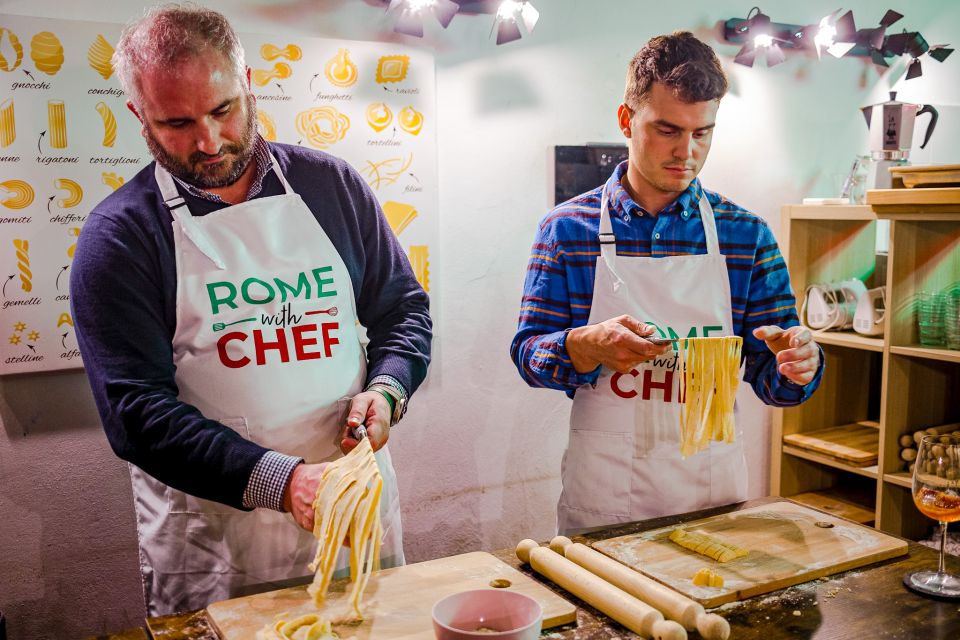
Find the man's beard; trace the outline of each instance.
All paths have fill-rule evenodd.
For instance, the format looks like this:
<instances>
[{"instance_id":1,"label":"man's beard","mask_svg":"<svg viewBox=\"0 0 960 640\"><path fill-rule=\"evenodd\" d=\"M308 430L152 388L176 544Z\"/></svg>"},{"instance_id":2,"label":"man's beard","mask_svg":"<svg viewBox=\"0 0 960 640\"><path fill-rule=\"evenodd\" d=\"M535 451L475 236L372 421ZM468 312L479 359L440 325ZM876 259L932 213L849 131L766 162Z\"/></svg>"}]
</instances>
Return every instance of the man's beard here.
<instances>
[{"instance_id":1,"label":"man's beard","mask_svg":"<svg viewBox=\"0 0 960 640\"><path fill-rule=\"evenodd\" d=\"M187 183L200 188L207 189L229 186L238 180L246 169L254 153L254 140L257 129L256 120L255 101L251 93L248 99L247 106L248 113L244 130L238 142L234 144L224 144L220 150L219 156L234 156L232 160L228 159L214 166L205 166L197 163L215 157L198 151L192 154L186 163L168 153L154 136L149 127L145 127L145 139L149 150L157 162L171 174Z\"/></svg>"}]
</instances>

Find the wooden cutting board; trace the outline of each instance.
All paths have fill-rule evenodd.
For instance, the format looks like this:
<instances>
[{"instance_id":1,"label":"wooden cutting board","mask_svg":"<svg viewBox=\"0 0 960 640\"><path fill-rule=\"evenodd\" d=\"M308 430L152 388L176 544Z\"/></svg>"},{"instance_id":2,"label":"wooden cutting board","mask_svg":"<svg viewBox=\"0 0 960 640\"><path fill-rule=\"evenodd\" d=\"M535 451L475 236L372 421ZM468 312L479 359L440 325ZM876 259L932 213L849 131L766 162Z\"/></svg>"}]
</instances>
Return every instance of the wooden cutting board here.
<instances>
[{"instance_id":1,"label":"wooden cutting board","mask_svg":"<svg viewBox=\"0 0 960 640\"><path fill-rule=\"evenodd\" d=\"M747 556L723 563L679 546L667 538L675 526L595 542L591 545L600 551L699 602L707 608L765 593L907 553L908 542L877 531L786 500L683 524L683 529L705 533L748 550ZM692 584L691 579L700 568L708 568L724 578L724 587L700 587Z\"/></svg>"},{"instance_id":2,"label":"wooden cutting board","mask_svg":"<svg viewBox=\"0 0 960 640\"><path fill-rule=\"evenodd\" d=\"M877 428L856 424L851 424L816 431L784 435L783 439L785 443L834 457L854 466L869 466L878 463L879 433Z\"/></svg>"},{"instance_id":3,"label":"wooden cutting board","mask_svg":"<svg viewBox=\"0 0 960 640\"><path fill-rule=\"evenodd\" d=\"M358 625L334 625L334 631L343 639L434 639L431 614L434 603L442 597L462 591L490 587L493 581L508 582L508 589L518 591L538 600L544 609L543 629L576 621L576 607L535 581L488 553L474 552L380 571L371 576L363 597L364 621ZM258 631L268 624L274 623L282 613L284 619L290 620L300 615L318 612L306 590L306 585L214 603L207 607L207 612L217 628L222 640L254 640ZM348 609L349 581L344 579L332 582L322 614L333 620Z\"/></svg>"}]
</instances>

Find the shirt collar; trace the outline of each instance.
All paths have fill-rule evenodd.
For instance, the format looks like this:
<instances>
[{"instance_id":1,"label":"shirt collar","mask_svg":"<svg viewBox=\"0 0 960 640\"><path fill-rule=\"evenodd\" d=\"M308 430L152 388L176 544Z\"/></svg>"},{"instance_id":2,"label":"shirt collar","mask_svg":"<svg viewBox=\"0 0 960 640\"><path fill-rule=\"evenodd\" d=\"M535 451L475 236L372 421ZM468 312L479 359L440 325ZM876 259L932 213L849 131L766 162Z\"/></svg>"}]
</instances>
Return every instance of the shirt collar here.
<instances>
[{"instance_id":1,"label":"shirt collar","mask_svg":"<svg viewBox=\"0 0 960 640\"><path fill-rule=\"evenodd\" d=\"M273 166L268 146L262 136L257 133L254 145L254 151L252 160L255 164L255 172L253 180L246 196L246 200L254 198L261 192L263 179ZM220 196L188 183L174 176L175 181L180 185L190 194L196 197L213 202L224 203Z\"/></svg>"},{"instance_id":2,"label":"shirt collar","mask_svg":"<svg viewBox=\"0 0 960 640\"><path fill-rule=\"evenodd\" d=\"M623 161L616 168L606 184L607 192L610 196L612 207L623 215L627 220L631 214L641 216L649 213L633 200L623 186L621 181L627 170L628 161ZM676 199L661 210L658 214L680 214L683 219L688 219L693 216L699 215L699 201L703 194L703 190L699 178L695 178L688 186Z\"/></svg>"}]
</instances>

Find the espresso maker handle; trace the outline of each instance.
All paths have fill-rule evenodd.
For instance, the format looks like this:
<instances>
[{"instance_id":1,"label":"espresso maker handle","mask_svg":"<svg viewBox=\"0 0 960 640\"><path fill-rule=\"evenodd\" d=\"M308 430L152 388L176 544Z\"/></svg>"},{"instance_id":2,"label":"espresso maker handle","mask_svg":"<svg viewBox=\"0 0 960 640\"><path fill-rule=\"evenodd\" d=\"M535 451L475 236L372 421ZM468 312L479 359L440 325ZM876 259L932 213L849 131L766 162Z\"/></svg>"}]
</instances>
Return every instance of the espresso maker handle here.
<instances>
[{"instance_id":1,"label":"espresso maker handle","mask_svg":"<svg viewBox=\"0 0 960 640\"><path fill-rule=\"evenodd\" d=\"M937 110L932 105L925 105L917 112L917 116L927 113L931 114L931 119L925 134L923 142L920 146L921 149L925 148L933 132L938 120L939 115Z\"/></svg>"}]
</instances>

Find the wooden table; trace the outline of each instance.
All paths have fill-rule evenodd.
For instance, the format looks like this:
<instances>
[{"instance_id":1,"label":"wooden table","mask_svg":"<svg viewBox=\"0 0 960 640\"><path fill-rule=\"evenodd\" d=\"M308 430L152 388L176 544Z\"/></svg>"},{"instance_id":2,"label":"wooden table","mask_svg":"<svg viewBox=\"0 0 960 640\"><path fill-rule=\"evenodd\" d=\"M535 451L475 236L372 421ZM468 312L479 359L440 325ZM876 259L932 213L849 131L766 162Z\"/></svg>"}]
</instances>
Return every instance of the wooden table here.
<instances>
[{"instance_id":1,"label":"wooden table","mask_svg":"<svg viewBox=\"0 0 960 640\"><path fill-rule=\"evenodd\" d=\"M713 610L725 617L731 625L731 640L816 639L821 640L902 638L923 638L927 640L960 639L960 600L948 601L924 597L907 590L902 583L904 574L917 569L936 569L937 551L911 542L908 555L723 606ZM578 606L577 624L551 629L543 634L558 640L625 640L639 637L519 563L511 548L494 553L502 560L540 581ZM102 636L100 640L220 640L203 611L147 619L147 629L129 630L121 634ZM778 501L783 498L764 498L734 505L601 529L573 539L582 543L663 527ZM960 574L960 558L947 555L947 570ZM691 639L699 639L699 634L692 632Z\"/></svg>"}]
</instances>

